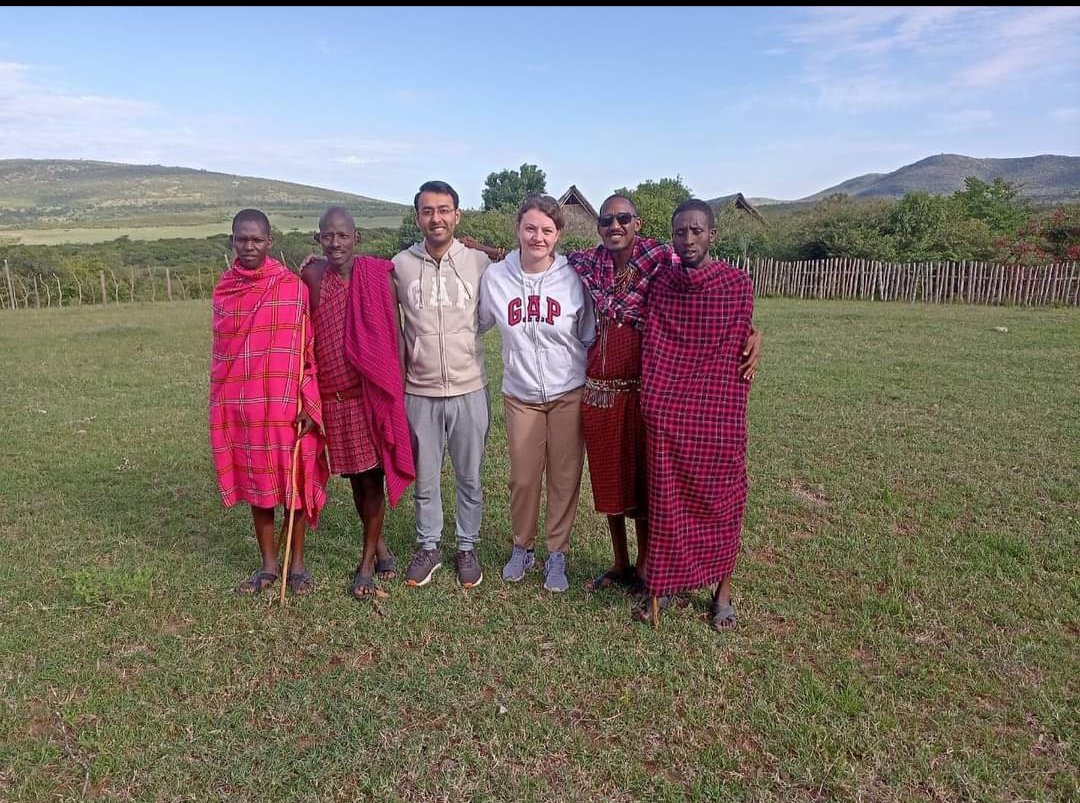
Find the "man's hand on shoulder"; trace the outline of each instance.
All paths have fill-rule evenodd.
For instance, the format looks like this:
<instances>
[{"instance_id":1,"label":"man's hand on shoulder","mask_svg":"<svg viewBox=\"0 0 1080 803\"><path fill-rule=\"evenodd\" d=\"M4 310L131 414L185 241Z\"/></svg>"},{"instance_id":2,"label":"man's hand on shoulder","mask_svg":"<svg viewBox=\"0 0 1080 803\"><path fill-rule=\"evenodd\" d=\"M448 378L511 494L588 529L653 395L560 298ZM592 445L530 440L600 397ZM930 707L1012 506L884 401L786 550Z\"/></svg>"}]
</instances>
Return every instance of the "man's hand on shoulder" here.
<instances>
[{"instance_id":1,"label":"man's hand on shoulder","mask_svg":"<svg viewBox=\"0 0 1080 803\"><path fill-rule=\"evenodd\" d=\"M327 263L325 257L315 254L310 254L303 259L300 265L300 271L302 276L306 273L313 271L324 270Z\"/></svg>"},{"instance_id":2,"label":"man's hand on shoulder","mask_svg":"<svg viewBox=\"0 0 1080 803\"><path fill-rule=\"evenodd\" d=\"M495 262L500 261L505 258L506 250L493 246L491 246L481 243L470 235L462 235L459 239L462 244L466 247L474 250L478 250L486 254L490 260Z\"/></svg>"}]
</instances>

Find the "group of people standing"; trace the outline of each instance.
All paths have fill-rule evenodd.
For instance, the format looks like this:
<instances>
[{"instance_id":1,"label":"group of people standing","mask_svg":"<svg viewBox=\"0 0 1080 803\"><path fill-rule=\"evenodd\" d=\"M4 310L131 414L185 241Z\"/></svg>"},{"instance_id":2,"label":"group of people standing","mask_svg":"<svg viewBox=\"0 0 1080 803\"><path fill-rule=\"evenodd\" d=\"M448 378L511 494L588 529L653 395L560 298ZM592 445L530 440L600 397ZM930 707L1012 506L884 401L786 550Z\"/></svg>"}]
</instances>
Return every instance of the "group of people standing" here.
<instances>
[{"instance_id":1,"label":"group of people standing","mask_svg":"<svg viewBox=\"0 0 1080 803\"><path fill-rule=\"evenodd\" d=\"M238 590L255 594L280 580L274 511L281 504L295 519L286 583L295 594L310 593L315 587L303 555L305 524L316 525L330 471L348 477L363 528L363 551L350 588L357 600L381 596L399 568L381 533L387 495L392 507L413 481L417 548L404 573L405 586L425 587L442 564L442 466L448 451L456 478L456 575L463 589L480 585L484 574L476 553L483 507L482 467L490 419L482 333L497 326L502 339L502 390L510 463L511 554L501 573L506 582L522 581L534 566L542 485L546 485L544 587L554 593L568 590L567 559L586 452L596 511L606 514L615 556L611 567L585 585L590 592L618 586L639 597L634 616L653 622L686 591L715 584L710 620L719 631L737 624L730 589L746 499L746 402L761 342L752 325L752 287L746 274L708 255L716 224L711 207L701 200L686 201L673 214L671 247L639 236L641 221L631 199L615 194L603 202L597 224L599 246L564 256L556 249L565 224L558 202L547 196L529 196L516 213L517 248L509 253L454 235L461 216L458 194L445 182L424 183L414 199L415 217L424 239L387 261L353 253L361 237L349 212L331 207L318 222L322 256L305 259L299 278L270 256L270 222L258 210L244 210L234 218L232 240L237 259L215 287L210 398L211 441L223 502L251 504L263 564ZM639 550L631 563L625 518L633 518Z\"/></svg>"}]
</instances>

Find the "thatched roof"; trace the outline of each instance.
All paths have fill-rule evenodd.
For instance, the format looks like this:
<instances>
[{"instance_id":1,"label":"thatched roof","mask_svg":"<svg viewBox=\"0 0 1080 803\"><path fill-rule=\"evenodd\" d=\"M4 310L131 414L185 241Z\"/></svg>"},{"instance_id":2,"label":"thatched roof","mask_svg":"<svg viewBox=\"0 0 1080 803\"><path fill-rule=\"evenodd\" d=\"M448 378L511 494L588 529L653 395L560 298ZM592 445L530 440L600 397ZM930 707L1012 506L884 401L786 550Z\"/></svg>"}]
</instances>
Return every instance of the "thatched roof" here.
<instances>
[{"instance_id":1,"label":"thatched roof","mask_svg":"<svg viewBox=\"0 0 1080 803\"><path fill-rule=\"evenodd\" d=\"M595 220L598 216L597 212L575 185L571 185L569 188L558 200L559 206L577 205L581 207Z\"/></svg>"},{"instance_id":2,"label":"thatched roof","mask_svg":"<svg viewBox=\"0 0 1080 803\"><path fill-rule=\"evenodd\" d=\"M707 202L718 212L730 206L745 212L762 224L766 224L767 222L763 215L751 204L746 199L741 192L735 194L712 199Z\"/></svg>"}]
</instances>

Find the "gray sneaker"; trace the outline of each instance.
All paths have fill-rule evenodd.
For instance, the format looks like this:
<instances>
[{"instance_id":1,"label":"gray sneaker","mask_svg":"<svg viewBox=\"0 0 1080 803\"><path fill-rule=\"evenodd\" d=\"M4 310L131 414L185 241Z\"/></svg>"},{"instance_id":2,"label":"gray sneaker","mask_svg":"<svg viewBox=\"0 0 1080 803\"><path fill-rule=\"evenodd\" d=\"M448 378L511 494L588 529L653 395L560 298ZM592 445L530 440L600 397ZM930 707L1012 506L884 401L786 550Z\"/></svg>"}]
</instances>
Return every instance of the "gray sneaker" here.
<instances>
[{"instance_id":1,"label":"gray sneaker","mask_svg":"<svg viewBox=\"0 0 1080 803\"><path fill-rule=\"evenodd\" d=\"M505 581L512 582L519 582L524 578L528 570L532 568L535 562L535 559L533 550L514 545L511 556L502 571L502 577Z\"/></svg>"},{"instance_id":2,"label":"gray sneaker","mask_svg":"<svg viewBox=\"0 0 1080 803\"><path fill-rule=\"evenodd\" d=\"M441 567L441 555L439 549L418 549L414 554L407 569L405 576L405 585L413 587L420 587L429 583L435 571Z\"/></svg>"},{"instance_id":3,"label":"gray sneaker","mask_svg":"<svg viewBox=\"0 0 1080 803\"><path fill-rule=\"evenodd\" d=\"M458 581L463 589L469 589L478 586L482 581L483 577L480 564L473 550L459 550L456 555L455 561Z\"/></svg>"},{"instance_id":4,"label":"gray sneaker","mask_svg":"<svg viewBox=\"0 0 1080 803\"><path fill-rule=\"evenodd\" d=\"M545 566L545 572L544 589L554 592L564 592L568 590L569 584L566 572L566 556L560 552L549 553Z\"/></svg>"}]
</instances>

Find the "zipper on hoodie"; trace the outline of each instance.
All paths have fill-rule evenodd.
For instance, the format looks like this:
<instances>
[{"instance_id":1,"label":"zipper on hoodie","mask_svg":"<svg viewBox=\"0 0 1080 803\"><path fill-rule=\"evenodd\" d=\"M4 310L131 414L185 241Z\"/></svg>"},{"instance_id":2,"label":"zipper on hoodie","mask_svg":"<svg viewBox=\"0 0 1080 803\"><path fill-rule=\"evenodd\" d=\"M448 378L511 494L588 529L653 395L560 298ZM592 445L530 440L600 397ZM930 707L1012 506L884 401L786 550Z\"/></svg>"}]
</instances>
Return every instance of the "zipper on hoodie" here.
<instances>
[{"instance_id":1,"label":"zipper on hoodie","mask_svg":"<svg viewBox=\"0 0 1080 803\"><path fill-rule=\"evenodd\" d=\"M447 365L444 334L443 308L441 303L442 293L442 286L440 269L441 263L441 258L435 265L435 285L434 289L437 300L436 306L437 310L439 334L440 358L440 366L444 395L448 390L449 381L447 371Z\"/></svg>"},{"instance_id":2,"label":"zipper on hoodie","mask_svg":"<svg viewBox=\"0 0 1080 803\"><path fill-rule=\"evenodd\" d=\"M541 356L539 346L539 320L532 321L532 338L534 349L534 355L536 360L537 374L542 403L548 403ZM545 275L541 275L536 290L537 296L542 302L542 288L544 279L546 275L546 270ZM524 269L521 270L523 290L527 296L530 291L529 287L525 280ZM526 326L529 326L527 311L527 299L522 299L526 301ZM540 308L542 311L543 307L541 304Z\"/></svg>"}]
</instances>

